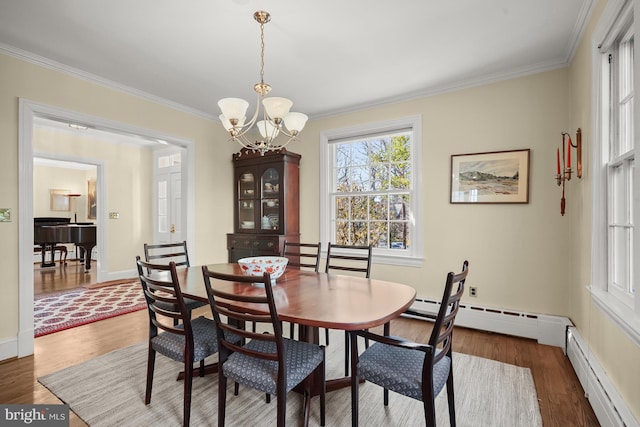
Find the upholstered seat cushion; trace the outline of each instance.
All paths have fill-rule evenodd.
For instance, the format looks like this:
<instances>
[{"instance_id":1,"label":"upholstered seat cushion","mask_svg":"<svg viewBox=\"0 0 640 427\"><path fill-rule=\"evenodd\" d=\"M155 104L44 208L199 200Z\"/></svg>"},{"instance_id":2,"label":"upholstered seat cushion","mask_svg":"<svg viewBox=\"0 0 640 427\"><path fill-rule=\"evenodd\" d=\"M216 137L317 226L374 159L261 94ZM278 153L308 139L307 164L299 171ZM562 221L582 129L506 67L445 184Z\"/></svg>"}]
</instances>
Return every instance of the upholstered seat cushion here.
<instances>
[{"instance_id":1,"label":"upholstered seat cushion","mask_svg":"<svg viewBox=\"0 0 640 427\"><path fill-rule=\"evenodd\" d=\"M197 362L218 351L216 328L214 321L201 316L195 319L191 320L191 324L194 338L194 362ZM151 339L152 347L158 352L174 360L182 362L184 360L185 336L167 332L162 332L155 337ZM182 323L176 328L183 328Z\"/></svg>"},{"instance_id":2,"label":"upholstered seat cushion","mask_svg":"<svg viewBox=\"0 0 640 427\"><path fill-rule=\"evenodd\" d=\"M380 343L375 343L370 347L359 357L358 372L359 377L401 394L415 399L422 400L422 372L425 352L403 348ZM437 396L445 384L451 367L451 359L446 356L434 365L433 381L434 396Z\"/></svg>"},{"instance_id":3,"label":"upholstered seat cushion","mask_svg":"<svg viewBox=\"0 0 640 427\"><path fill-rule=\"evenodd\" d=\"M230 355L223 366L225 376L239 383L264 392L276 395L277 387L278 362L259 359L236 352ZM286 391L290 390L305 379L324 359L324 351L322 347L312 344L288 339L284 339L284 347L286 370ZM261 352L276 353L276 346L274 342L263 341L254 339L248 342L245 347L252 350Z\"/></svg>"}]
</instances>

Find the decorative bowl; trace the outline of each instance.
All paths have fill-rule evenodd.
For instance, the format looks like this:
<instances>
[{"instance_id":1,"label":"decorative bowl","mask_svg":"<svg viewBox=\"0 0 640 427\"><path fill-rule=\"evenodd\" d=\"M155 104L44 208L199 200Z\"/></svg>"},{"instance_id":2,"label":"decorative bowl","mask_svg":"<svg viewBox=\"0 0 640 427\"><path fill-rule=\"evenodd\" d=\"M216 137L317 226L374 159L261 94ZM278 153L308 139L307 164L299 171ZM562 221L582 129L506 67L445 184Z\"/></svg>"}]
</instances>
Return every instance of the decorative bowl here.
<instances>
[{"instance_id":1,"label":"decorative bowl","mask_svg":"<svg viewBox=\"0 0 640 427\"><path fill-rule=\"evenodd\" d=\"M239 259L237 262L241 269L243 274L249 276L257 276L262 277L265 272L269 273L273 284L284 273L289 260L285 257L269 256L258 256L256 257L250 257Z\"/></svg>"}]
</instances>

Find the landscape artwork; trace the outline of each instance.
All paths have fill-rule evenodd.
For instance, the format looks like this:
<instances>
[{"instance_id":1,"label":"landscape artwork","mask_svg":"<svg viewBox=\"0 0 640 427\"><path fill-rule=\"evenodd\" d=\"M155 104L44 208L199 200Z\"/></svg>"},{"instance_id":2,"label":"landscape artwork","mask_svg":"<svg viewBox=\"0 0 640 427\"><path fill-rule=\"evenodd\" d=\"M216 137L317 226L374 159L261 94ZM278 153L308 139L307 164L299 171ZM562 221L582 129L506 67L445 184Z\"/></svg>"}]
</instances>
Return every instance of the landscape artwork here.
<instances>
[{"instance_id":1,"label":"landscape artwork","mask_svg":"<svg viewBox=\"0 0 640 427\"><path fill-rule=\"evenodd\" d=\"M451 203L528 203L529 159L530 149L522 150L453 155L451 157Z\"/></svg>"}]
</instances>

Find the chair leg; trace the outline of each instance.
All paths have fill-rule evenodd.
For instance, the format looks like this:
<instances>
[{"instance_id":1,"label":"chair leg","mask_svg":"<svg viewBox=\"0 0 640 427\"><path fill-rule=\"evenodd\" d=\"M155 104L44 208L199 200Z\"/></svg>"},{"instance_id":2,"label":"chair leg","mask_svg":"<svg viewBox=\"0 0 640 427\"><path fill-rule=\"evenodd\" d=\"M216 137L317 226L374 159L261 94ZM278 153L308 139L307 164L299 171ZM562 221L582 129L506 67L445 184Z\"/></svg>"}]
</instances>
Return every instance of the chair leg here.
<instances>
[{"instance_id":1,"label":"chair leg","mask_svg":"<svg viewBox=\"0 0 640 427\"><path fill-rule=\"evenodd\" d=\"M383 402L384 406L388 406L389 402L389 390L385 388L383 390Z\"/></svg>"},{"instance_id":2,"label":"chair leg","mask_svg":"<svg viewBox=\"0 0 640 427\"><path fill-rule=\"evenodd\" d=\"M320 419L321 417L320 424L321 426L325 426L325 422L326 392L326 381L324 380L326 377L326 367L325 358L323 355L323 361L320 366L322 378L320 380L322 385L320 397Z\"/></svg>"},{"instance_id":3,"label":"chair leg","mask_svg":"<svg viewBox=\"0 0 640 427\"><path fill-rule=\"evenodd\" d=\"M187 359L185 362L184 391L184 405L183 426L188 427L190 423L191 394L192 389L193 373L193 361Z\"/></svg>"},{"instance_id":4,"label":"chair leg","mask_svg":"<svg viewBox=\"0 0 640 427\"><path fill-rule=\"evenodd\" d=\"M224 427L225 423L226 403L226 396L227 380L222 371L222 367L220 365L218 375L218 385L219 383L218 392L218 427Z\"/></svg>"},{"instance_id":5,"label":"chair leg","mask_svg":"<svg viewBox=\"0 0 640 427\"><path fill-rule=\"evenodd\" d=\"M154 349L149 345L148 353L147 372L146 390L145 397L145 404L147 405L150 403L151 399L152 388L154 372L155 360L156 353Z\"/></svg>"},{"instance_id":6,"label":"chair leg","mask_svg":"<svg viewBox=\"0 0 640 427\"><path fill-rule=\"evenodd\" d=\"M325 338L326 346L330 345L329 344L329 329L325 329Z\"/></svg>"},{"instance_id":7,"label":"chair leg","mask_svg":"<svg viewBox=\"0 0 640 427\"><path fill-rule=\"evenodd\" d=\"M285 427L286 423L286 392L282 386L283 392L278 394L277 399L277 427Z\"/></svg>"},{"instance_id":8,"label":"chair leg","mask_svg":"<svg viewBox=\"0 0 640 427\"><path fill-rule=\"evenodd\" d=\"M453 375L453 366L451 366L449 375L447 381L447 394L449 411L450 425L452 427L456 427L455 406L454 386Z\"/></svg>"},{"instance_id":9,"label":"chair leg","mask_svg":"<svg viewBox=\"0 0 640 427\"><path fill-rule=\"evenodd\" d=\"M200 361L199 371L199 375L200 377L204 377L205 369L205 361L204 359Z\"/></svg>"},{"instance_id":10,"label":"chair leg","mask_svg":"<svg viewBox=\"0 0 640 427\"><path fill-rule=\"evenodd\" d=\"M294 323L290 323L290 333L289 335L290 339L294 339L295 329L295 325Z\"/></svg>"},{"instance_id":11,"label":"chair leg","mask_svg":"<svg viewBox=\"0 0 640 427\"><path fill-rule=\"evenodd\" d=\"M348 334L351 335L351 352L350 356L351 362L351 398L352 420L352 427L357 427L359 422L358 416L359 396L359 381L357 371L358 356L357 351L357 336L354 334Z\"/></svg>"},{"instance_id":12,"label":"chair leg","mask_svg":"<svg viewBox=\"0 0 640 427\"><path fill-rule=\"evenodd\" d=\"M350 335L349 333L345 331L345 376L349 376L350 355ZM357 340L357 336L353 335L355 336Z\"/></svg>"},{"instance_id":13,"label":"chair leg","mask_svg":"<svg viewBox=\"0 0 640 427\"><path fill-rule=\"evenodd\" d=\"M236 382L234 384L234 395L237 396L238 396L239 392L239 384L240 383Z\"/></svg>"}]
</instances>

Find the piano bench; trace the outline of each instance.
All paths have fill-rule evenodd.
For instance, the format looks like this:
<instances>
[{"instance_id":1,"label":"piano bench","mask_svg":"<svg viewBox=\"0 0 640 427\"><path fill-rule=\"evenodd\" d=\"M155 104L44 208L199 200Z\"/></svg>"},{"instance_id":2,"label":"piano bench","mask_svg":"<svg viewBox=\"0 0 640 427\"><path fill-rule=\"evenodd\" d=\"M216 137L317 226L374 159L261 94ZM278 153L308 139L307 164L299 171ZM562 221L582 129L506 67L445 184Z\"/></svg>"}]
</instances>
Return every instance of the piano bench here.
<instances>
[{"instance_id":1,"label":"piano bench","mask_svg":"<svg viewBox=\"0 0 640 427\"><path fill-rule=\"evenodd\" d=\"M53 249L54 255L54 259L55 257L55 252L58 251L60 252L60 259L61 265L67 264L66 263L68 252L68 250L66 246L62 245L56 245ZM39 253L43 249L39 246L35 246L34 249L34 253Z\"/></svg>"}]
</instances>

